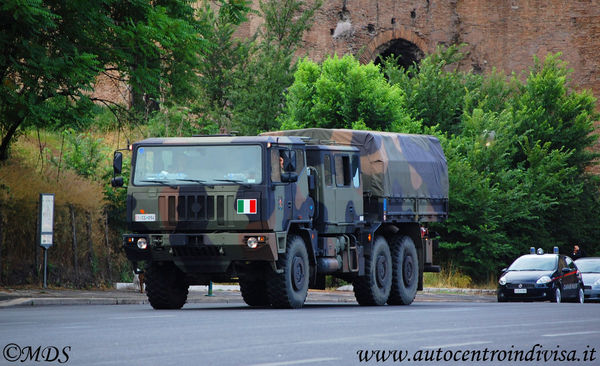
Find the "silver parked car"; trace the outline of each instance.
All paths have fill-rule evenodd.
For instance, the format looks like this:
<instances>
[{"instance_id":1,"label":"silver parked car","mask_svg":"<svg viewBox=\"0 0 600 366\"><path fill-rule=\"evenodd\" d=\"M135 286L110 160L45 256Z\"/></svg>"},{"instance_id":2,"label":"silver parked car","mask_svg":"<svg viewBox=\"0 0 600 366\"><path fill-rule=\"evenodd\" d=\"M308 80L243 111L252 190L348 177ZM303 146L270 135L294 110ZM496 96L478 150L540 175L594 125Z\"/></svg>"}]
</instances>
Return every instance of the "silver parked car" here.
<instances>
[{"instance_id":1,"label":"silver parked car","mask_svg":"<svg viewBox=\"0 0 600 366\"><path fill-rule=\"evenodd\" d=\"M600 301L600 257L586 257L575 260L575 262L578 269L581 271L583 279L584 287L584 292L585 300Z\"/></svg>"}]
</instances>

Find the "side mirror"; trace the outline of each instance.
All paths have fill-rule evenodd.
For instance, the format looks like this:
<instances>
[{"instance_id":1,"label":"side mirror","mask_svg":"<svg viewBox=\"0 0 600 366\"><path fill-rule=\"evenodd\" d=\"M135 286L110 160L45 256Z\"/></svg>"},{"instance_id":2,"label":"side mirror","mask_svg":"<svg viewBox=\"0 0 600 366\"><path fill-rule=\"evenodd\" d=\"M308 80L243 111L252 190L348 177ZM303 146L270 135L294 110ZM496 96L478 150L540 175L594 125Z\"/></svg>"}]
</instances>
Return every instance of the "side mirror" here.
<instances>
[{"instance_id":1,"label":"side mirror","mask_svg":"<svg viewBox=\"0 0 600 366\"><path fill-rule=\"evenodd\" d=\"M286 173L282 173L281 176L281 181L287 183L297 182L298 178L298 174L292 172L288 172Z\"/></svg>"},{"instance_id":2,"label":"side mirror","mask_svg":"<svg viewBox=\"0 0 600 366\"><path fill-rule=\"evenodd\" d=\"M122 171L123 156L122 153L118 151L114 153L113 162L113 175L116 176L121 175Z\"/></svg>"},{"instance_id":3,"label":"side mirror","mask_svg":"<svg viewBox=\"0 0 600 366\"><path fill-rule=\"evenodd\" d=\"M283 159L283 170L286 172L292 172L296 171L296 152L293 150L288 149L286 150L281 150L280 154Z\"/></svg>"},{"instance_id":4,"label":"side mirror","mask_svg":"<svg viewBox=\"0 0 600 366\"><path fill-rule=\"evenodd\" d=\"M120 176L111 179L111 183L112 187L118 188L116 187L122 187L124 183L123 179L124 178Z\"/></svg>"},{"instance_id":5,"label":"side mirror","mask_svg":"<svg viewBox=\"0 0 600 366\"><path fill-rule=\"evenodd\" d=\"M124 183L123 181L123 177L121 176L122 170L123 156L121 152L117 151L114 153L113 162L113 178L111 179L111 183L112 187L122 187Z\"/></svg>"}]
</instances>

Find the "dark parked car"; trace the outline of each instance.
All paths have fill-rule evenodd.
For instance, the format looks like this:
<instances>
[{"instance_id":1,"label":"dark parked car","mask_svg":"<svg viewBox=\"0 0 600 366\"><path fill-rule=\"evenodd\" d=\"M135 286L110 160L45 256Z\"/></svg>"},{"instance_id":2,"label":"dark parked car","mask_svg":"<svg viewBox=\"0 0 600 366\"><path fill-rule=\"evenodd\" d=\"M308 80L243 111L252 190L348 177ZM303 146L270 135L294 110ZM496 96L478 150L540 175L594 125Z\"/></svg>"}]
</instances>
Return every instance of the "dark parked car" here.
<instances>
[{"instance_id":1,"label":"dark parked car","mask_svg":"<svg viewBox=\"0 0 600 366\"><path fill-rule=\"evenodd\" d=\"M508 269L505 269L500 277L497 296L499 302L512 301L550 300L558 303L567 300L584 303L584 291L580 272L571 258L560 254L528 254L517 258Z\"/></svg>"},{"instance_id":2,"label":"dark parked car","mask_svg":"<svg viewBox=\"0 0 600 366\"><path fill-rule=\"evenodd\" d=\"M576 265L581 272L584 286L584 295L586 300L600 301L600 257L588 257L584 258L581 258L575 261Z\"/></svg>"}]
</instances>

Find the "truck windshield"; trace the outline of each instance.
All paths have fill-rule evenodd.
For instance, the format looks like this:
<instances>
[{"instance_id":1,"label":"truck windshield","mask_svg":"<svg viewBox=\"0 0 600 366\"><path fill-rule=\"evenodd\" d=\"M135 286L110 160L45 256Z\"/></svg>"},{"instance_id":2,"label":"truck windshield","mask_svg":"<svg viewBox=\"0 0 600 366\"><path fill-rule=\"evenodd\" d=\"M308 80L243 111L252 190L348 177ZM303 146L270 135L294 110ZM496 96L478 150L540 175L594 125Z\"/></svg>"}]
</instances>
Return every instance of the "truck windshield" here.
<instances>
[{"instance_id":1,"label":"truck windshield","mask_svg":"<svg viewBox=\"0 0 600 366\"><path fill-rule=\"evenodd\" d=\"M136 160L134 166L133 185L165 185L172 186L201 184L205 185L226 184L260 184L262 180L262 168L261 147L257 145L237 145L183 146L161 145L163 146L142 146L137 148Z\"/></svg>"}]
</instances>

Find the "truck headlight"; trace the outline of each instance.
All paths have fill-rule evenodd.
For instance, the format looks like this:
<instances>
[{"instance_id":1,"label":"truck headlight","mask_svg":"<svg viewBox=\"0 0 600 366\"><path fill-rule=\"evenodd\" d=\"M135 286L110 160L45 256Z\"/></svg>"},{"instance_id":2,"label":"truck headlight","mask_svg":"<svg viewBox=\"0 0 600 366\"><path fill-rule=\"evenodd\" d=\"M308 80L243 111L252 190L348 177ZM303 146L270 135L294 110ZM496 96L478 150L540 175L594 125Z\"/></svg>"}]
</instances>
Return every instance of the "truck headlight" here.
<instances>
[{"instance_id":1,"label":"truck headlight","mask_svg":"<svg viewBox=\"0 0 600 366\"><path fill-rule=\"evenodd\" d=\"M507 277L503 276L499 279L499 284L503 286L506 285L506 278Z\"/></svg>"},{"instance_id":2,"label":"truck headlight","mask_svg":"<svg viewBox=\"0 0 600 366\"><path fill-rule=\"evenodd\" d=\"M258 244L258 239L255 237L251 237L247 239L247 244L249 248L253 249L257 248Z\"/></svg>"},{"instance_id":3,"label":"truck headlight","mask_svg":"<svg viewBox=\"0 0 600 366\"><path fill-rule=\"evenodd\" d=\"M145 250L147 247L147 242L146 238L139 238L137 241L137 247L142 250Z\"/></svg>"},{"instance_id":4,"label":"truck headlight","mask_svg":"<svg viewBox=\"0 0 600 366\"><path fill-rule=\"evenodd\" d=\"M551 278L548 276L543 276L537 280L536 283L537 284L546 284L550 282L551 282Z\"/></svg>"}]
</instances>

